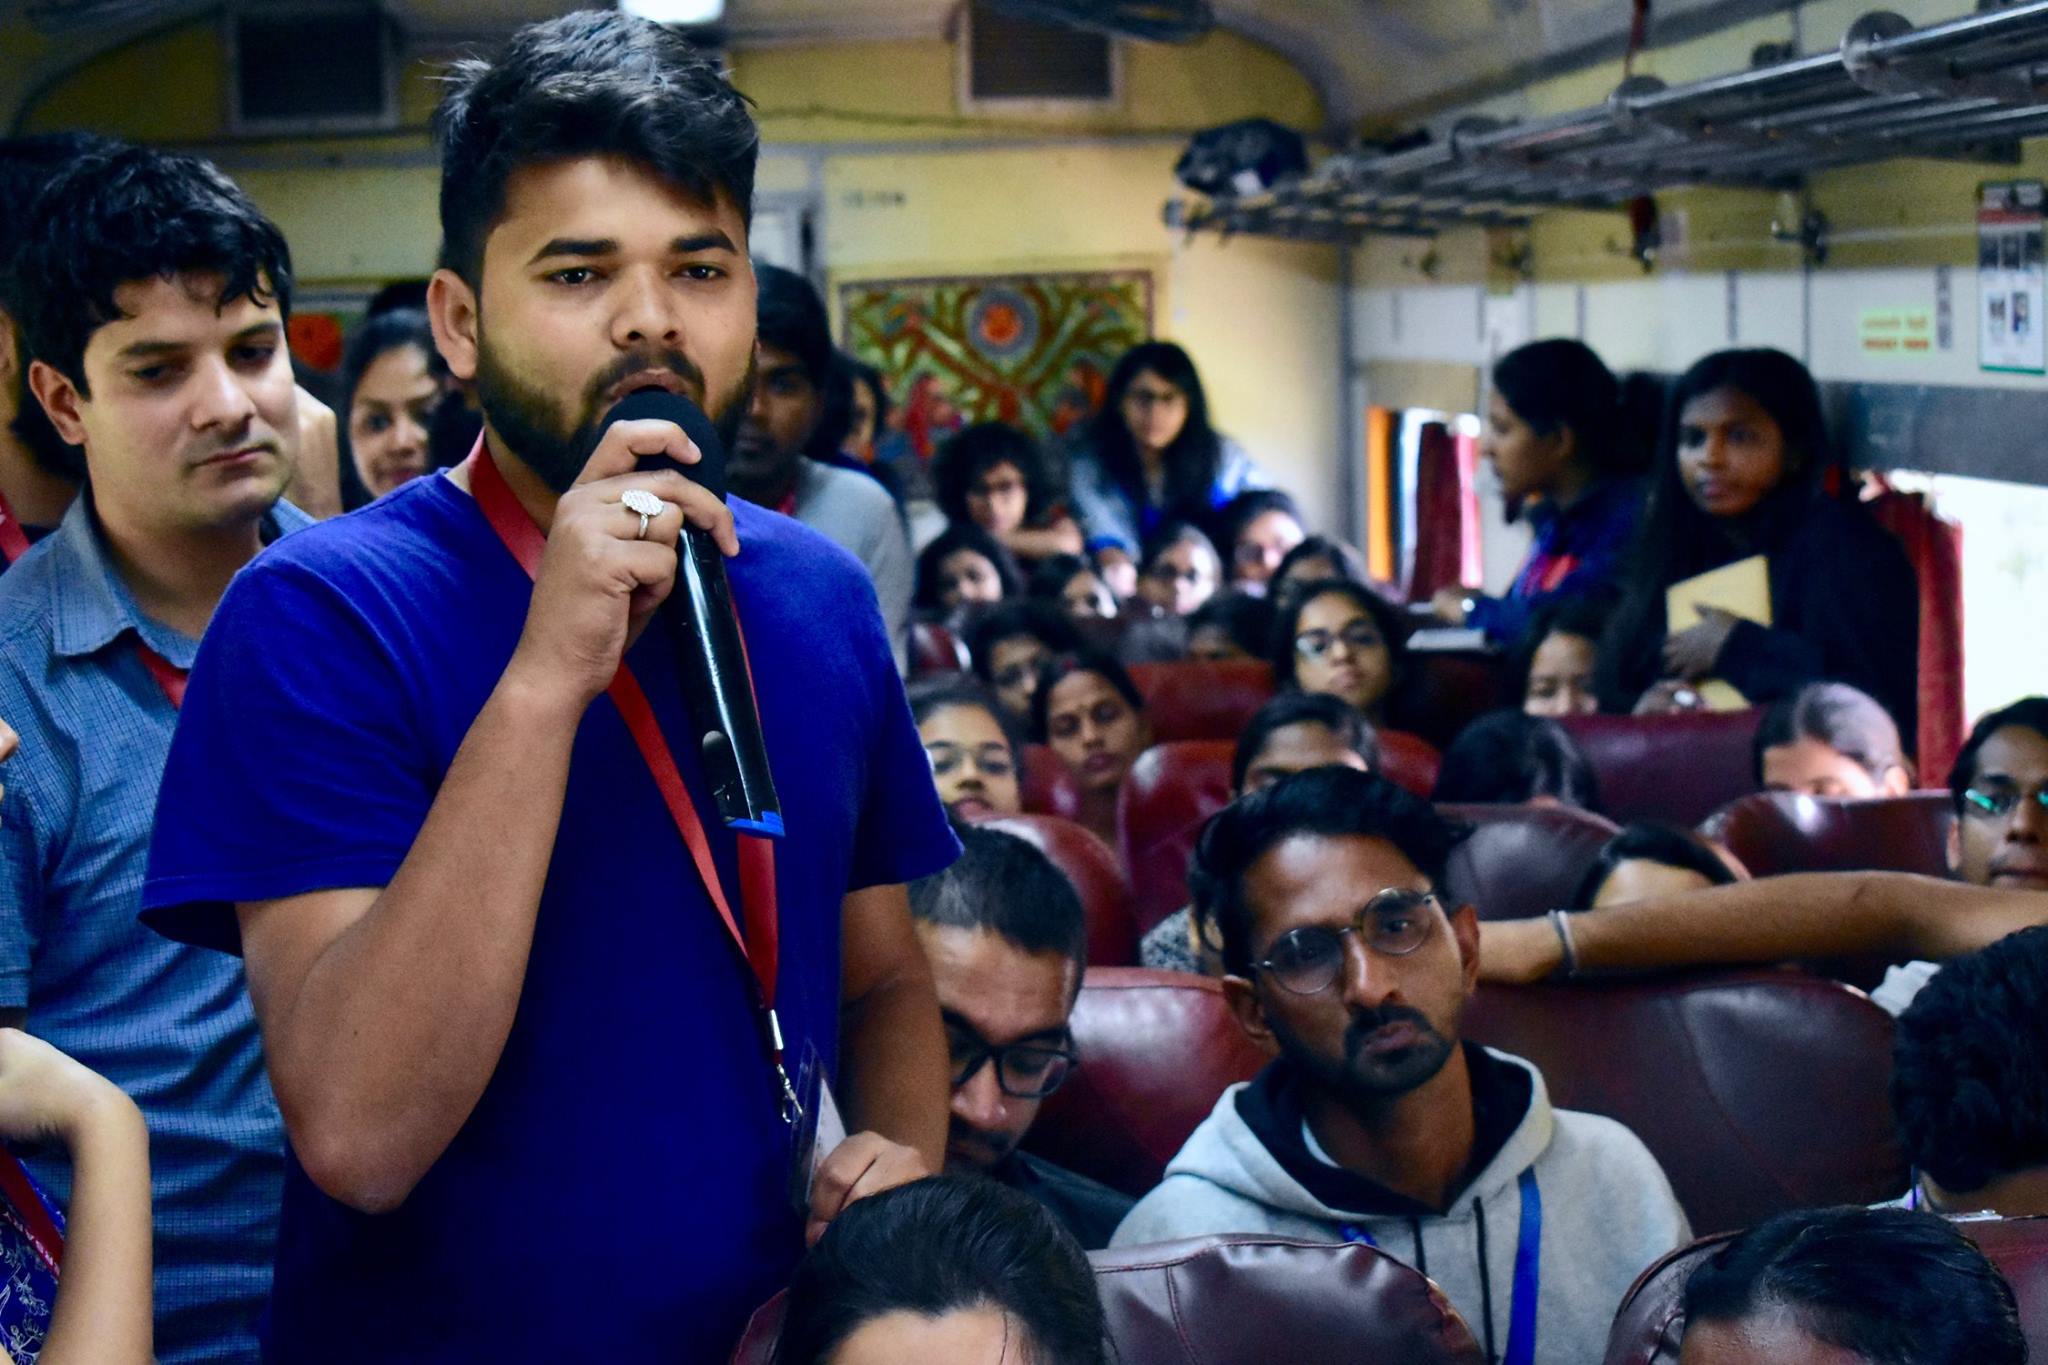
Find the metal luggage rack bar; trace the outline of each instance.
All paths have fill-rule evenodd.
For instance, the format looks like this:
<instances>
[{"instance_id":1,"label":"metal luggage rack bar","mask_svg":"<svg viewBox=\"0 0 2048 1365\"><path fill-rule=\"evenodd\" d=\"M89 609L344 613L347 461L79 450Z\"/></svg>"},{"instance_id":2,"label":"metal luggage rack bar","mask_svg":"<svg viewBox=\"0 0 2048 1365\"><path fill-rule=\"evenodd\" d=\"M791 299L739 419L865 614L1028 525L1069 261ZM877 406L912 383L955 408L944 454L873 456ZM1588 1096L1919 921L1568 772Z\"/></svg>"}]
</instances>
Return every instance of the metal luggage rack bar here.
<instances>
[{"instance_id":1,"label":"metal luggage rack bar","mask_svg":"<svg viewBox=\"0 0 2048 1365\"><path fill-rule=\"evenodd\" d=\"M1808 171L1914 156L2011 163L2024 139L2048 134L2048 0L2034 1L1918 29L1896 14L1874 11L1854 24L1839 49L1669 88L1654 77L1631 77L1600 106L1517 122L1465 119L1444 138L1397 154L1346 152L1329 157L1309 175L1257 194L1169 200L1165 221L1177 229L1342 242L1375 233L1425 234L1455 224L1516 225L1550 208L1614 209L1641 195L1686 184L1790 188Z\"/></svg>"}]
</instances>

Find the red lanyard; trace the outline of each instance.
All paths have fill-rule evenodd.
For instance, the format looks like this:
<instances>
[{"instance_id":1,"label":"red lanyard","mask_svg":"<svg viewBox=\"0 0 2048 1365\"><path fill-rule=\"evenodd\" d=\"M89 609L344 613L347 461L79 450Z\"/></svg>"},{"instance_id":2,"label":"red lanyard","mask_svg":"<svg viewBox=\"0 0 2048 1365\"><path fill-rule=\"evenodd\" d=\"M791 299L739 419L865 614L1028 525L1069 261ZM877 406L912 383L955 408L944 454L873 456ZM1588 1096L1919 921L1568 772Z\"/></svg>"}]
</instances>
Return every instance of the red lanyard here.
<instances>
[{"instance_id":1,"label":"red lanyard","mask_svg":"<svg viewBox=\"0 0 2048 1365\"><path fill-rule=\"evenodd\" d=\"M706 889L742 959L750 968L779 1085L784 1119L794 1122L802 1113L784 1063L784 1042L775 1008L779 939L778 907L772 843L765 837L743 833L736 835L744 933L726 897L702 823L644 691L623 661L607 691L650 771ZM523 509L481 439L465 464L473 496L488 523L530 578L536 575L546 542L543 533Z\"/></svg>"},{"instance_id":2,"label":"red lanyard","mask_svg":"<svg viewBox=\"0 0 2048 1365\"><path fill-rule=\"evenodd\" d=\"M135 652L174 709L181 709L187 686L189 671L176 667L137 637L134 643Z\"/></svg>"},{"instance_id":3,"label":"red lanyard","mask_svg":"<svg viewBox=\"0 0 2048 1365\"><path fill-rule=\"evenodd\" d=\"M0 562L11 565L28 552L30 544L25 532L6 501L4 495L0 495Z\"/></svg>"},{"instance_id":4,"label":"red lanyard","mask_svg":"<svg viewBox=\"0 0 2048 1365\"><path fill-rule=\"evenodd\" d=\"M27 1240L37 1257L52 1274L59 1274L64 1251L64 1237L23 1166L11 1152L0 1150L0 1203L5 1206L0 1215L13 1222Z\"/></svg>"}]
</instances>

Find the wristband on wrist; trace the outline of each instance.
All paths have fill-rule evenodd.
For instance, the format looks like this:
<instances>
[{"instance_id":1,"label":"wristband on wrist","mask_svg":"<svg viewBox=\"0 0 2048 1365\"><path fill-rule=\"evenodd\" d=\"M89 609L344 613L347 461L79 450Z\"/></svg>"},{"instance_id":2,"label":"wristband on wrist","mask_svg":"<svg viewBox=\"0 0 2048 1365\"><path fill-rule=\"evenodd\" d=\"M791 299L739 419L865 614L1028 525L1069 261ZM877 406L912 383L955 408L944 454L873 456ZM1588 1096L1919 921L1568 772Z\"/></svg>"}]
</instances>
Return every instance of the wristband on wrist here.
<instances>
[{"instance_id":1,"label":"wristband on wrist","mask_svg":"<svg viewBox=\"0 0 2048 1365\"><path fill-rule=\"evenodd\" d=\"M1554 909L1548 912L1548 918L1558 938L1562 955L1562 967L1560 975L1567 979L1575 978L1579 973L1579 959L1569 927L1569 915L1566 911Z\"/></svg>"}]
</instances>

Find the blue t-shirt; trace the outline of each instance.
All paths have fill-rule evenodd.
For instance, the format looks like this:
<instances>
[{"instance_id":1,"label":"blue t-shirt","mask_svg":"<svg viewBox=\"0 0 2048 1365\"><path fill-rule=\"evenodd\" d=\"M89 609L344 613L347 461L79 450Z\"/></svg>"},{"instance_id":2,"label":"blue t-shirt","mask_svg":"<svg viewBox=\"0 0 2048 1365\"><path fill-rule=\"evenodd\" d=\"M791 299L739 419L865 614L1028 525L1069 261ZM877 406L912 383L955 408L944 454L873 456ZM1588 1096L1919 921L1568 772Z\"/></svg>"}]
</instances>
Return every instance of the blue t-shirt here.
<instances>
[{"instance_id":1,"label":"blue t-shirt","mask_svg":"<svg viewBox=\"0 0 2048 1365\"><path fill-rule=\"evenodd\" d=\"M582 718L518 1012L498 1066L468 1123L398 1211L364 1216L326 1197L289 1163L266 1353L275 1360L723 1360L751 1310L784 1283L801 1250L801 1227L786 1198L790 1152L743 965L614 706L600 697ZM435 476L291 539L236 579L205 637L166 772L144 897L148 921L173 936L232 947L234 903L389 882L409 851L456 751L513 654L532 587L466 492ZM776 846L782 945L778 1004L792 1059L809 1043L830 1060L838 1040L841 898L852 889L906 881L942 869L957 852L911 720L867 578L854 558L792 520L734 501L742 554L728 564L789 837ZM734 841L720 826L697 764L665 631L650 629L628 654L707 824L728 891L737 889Z\"/></svg>"}]
</instances>

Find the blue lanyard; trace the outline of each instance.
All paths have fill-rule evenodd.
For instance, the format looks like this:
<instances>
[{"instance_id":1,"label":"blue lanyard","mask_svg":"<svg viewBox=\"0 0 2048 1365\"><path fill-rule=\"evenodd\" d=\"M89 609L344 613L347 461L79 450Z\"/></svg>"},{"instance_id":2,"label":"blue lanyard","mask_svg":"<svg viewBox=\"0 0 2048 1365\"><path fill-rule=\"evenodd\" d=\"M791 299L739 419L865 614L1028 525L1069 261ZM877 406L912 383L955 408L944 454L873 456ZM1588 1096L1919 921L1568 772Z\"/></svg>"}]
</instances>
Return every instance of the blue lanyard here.
<instances>
[{"instance_id":1,"label":"blue lanyard","mask_svg":"<svg viewBox=\"0 0 2048 1365\"><path fill-rule=\"evenodd\" d=\"M1518 1180L1521 1210L1514 1266L1507 1349L1499 1365L1533 1365L1537 1330L1537 1312L1540 1288L1540 1249L1543 1219L1541 1194L1532 1168L1523 1171ZM1353 1224L1340 1228L1344 1242L1379 1247L1371 1235Z\"/></svg>"}]
</instances>

